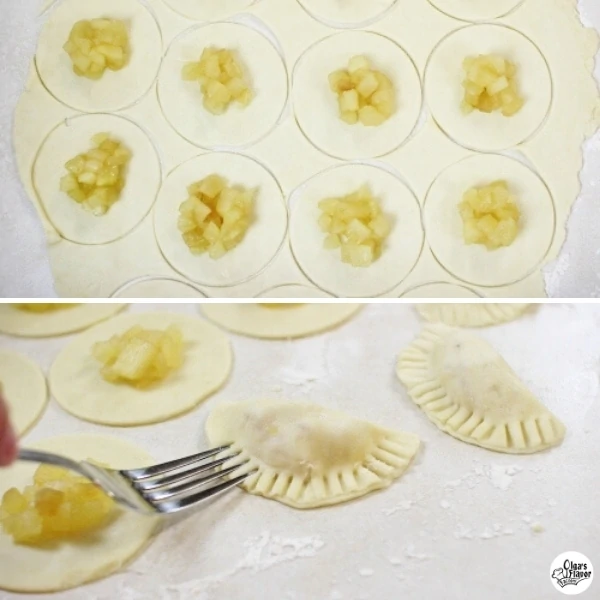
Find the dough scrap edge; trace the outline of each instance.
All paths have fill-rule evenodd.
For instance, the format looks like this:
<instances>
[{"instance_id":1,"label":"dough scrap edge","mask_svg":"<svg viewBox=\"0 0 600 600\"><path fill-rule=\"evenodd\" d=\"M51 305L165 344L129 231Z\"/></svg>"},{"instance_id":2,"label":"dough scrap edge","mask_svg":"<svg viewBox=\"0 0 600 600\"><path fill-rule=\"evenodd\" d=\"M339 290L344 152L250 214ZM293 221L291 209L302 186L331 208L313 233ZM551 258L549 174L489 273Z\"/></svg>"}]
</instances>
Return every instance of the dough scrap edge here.
<instances>
[{"instance_id":1,"label":"dough scrap edge","mask_svg":"<svg viewBox=\"0 0 600 600\"><path fill-rule=\"evenodd\" d=\"M397 365L396 374L413 401L440 430L464 442L497 452L512 454L530 454L539 452L561 444L566 432L565 425L548 410L546 419L534 418L519 423L519 428L515 429L508 424L494 426L478 415L472 414L456 403L448 396L441 380L431 376L429 355L444 341L444 337L458 329L445 325L438 324L426 326L408 348L400 354ZM519 439L526 445L518 447L514 445L514 439Z\"/></svg>"},{"instance_id":2,"label":"dough scrap edge","mask_svg":"<svg viewBox=\"0 0 600 600\"><path fill-rule=\"evenodd\" d=\"M504 304L488 303L486 304L417 304L417 311L421 317L431 323L442 323L450 326L469 327L486 327L515 320L527 312L532 304Z\"/></svg>"}]
</instances>

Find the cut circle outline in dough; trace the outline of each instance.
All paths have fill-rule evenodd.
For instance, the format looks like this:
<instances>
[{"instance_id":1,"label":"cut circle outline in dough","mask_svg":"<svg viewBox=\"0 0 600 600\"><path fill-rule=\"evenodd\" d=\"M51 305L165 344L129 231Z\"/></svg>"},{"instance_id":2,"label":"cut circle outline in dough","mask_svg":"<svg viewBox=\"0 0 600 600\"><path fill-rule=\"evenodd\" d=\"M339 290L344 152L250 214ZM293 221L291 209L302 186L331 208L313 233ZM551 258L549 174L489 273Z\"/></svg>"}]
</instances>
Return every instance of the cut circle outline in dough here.
<instances>
[{"instance_id":1,"label":"cut circle outline in dough","mask_svg":"<svg viewBox=\"0 0 600 600\"><path fill-rule=\"evenodd\" d=\"M149 275L140 277L126 282L113 292L111 294L110 298L207 298L206 294L191 281L170 277Z\"/></svg>"},{"instance_id":2,"label":"cut circle outline in dough","mask_svg":"<svg viewBox=\"0 0 600 600\"><path fill-rule=\"evenodd\" d=\"M72 116L59 123L46 136L35 157L32 169L32 184L44 212L61 237L74 243L84 245L101 245L113 242L126 236L144 220L154 204L162 179L162 167L158 151L152 139L144 128L127 116L101 113ZM104 215L96 216L60 190L60 179L68 173L64 165L78 154L89 151L92 147L92 136L104 132L108 133L127 147L132 153L132 157L125 171L125 185L119 198Z\"/></svg>"},{"instance_id":3,"label":"cut circle outline in dough","mask_svg":"<svg viewBox=\"0 0 600 600\"><path fill-rule=\"evenodd\" d=\"M290 196L290 213L289 244L296 263L305 276L319 288L338 297L376 297L391 291L400 284L414 269L423 250L425 238L422 223L421 208L415 194L400 176L384 167L362 162L355 162L331 167L314 176L294 190ZM342 262L339 250L328 250L323 247L325 236L318 224L320 213L318 203L325 198L340 197L354 192L365 184L369 185L373 196L379 199L384 213L394 218L391 233L385 241L381 255L370 267L358 268Z\"/></svg>"},{"instance_id":4,"label":"cut circle outline in dough","mask_svg":"<svg viewBox=\"0 0 600 600\"><path fill-rule=\"evenodd\" d=\"M426 326L408 348L402 352L397 362L396 373L412 400L440 430L462 441L493 451L515 454L533 453L561 444L565 434L565 427L530 391L497 351L487 342L466 331L440 324Z\"/></svg>"},{"instance_id":5,"label":"cut circle outline in dough","mask_svg":"<svg viewBox=\"0 0 600 600\"><path fill-rule=\"evenodd\" d=\"M256 4L260 0L203 0L199 2L198 0L163 0L166 5L174 12L188 19L200 21L212 21L225 18L230 17Z\"/></svg>"},{"instance_id":6,"label":"cut circle outline in dough","mask_svg":"<svg viewBox=\"0 0 600 600\"><path fill-rule=\"evenodd\" d=\"M545 56L533 40L520 31L506 25L484 23L467 25L451 32L438 42L429 57L425 68L424 83L425 101L437 125L451 140L468 149L484 152L497 152L519 145L534 137L543 127L549 115L553 100L553 81L551 71ZM504 117L500 112L486 113L476 110L466 115L462 110L464 70L461 63L465 57L480 54L498 54L516 63L518 70L517 78L519 91L524 98L525 104L519 112L511 117Z\"/></svg>"},{"instance_id":7,"label":"cut circle outline in dough","mask_svg":"<svg viewBox=\"0 0 600 600\"><path fill-rule=\"evenodd\" d=\"M41 81L48 92L61 103L73 109L87 113L122 110L136 103L150 91L156 79L162 59L163 40L160 27L154 15L147 6L137 0L61 0L52 7L47 21L40 34L35 59L35 66ZM106 70L101 79L93 80L76 75L73 71L71 59L62 46L67 42L72 26L79 20L105 17L127 21L130 26L130 42L131 54L128 64L119 71Z\"/></svg>"},{"instance_id":8,"label":"cut circle outline in dough","mask_svg":"<svg viewBox=\"0 0 600 600\"><path fill-rule=\"evenodd\" d=\"M163 183L154 208L154 229L157 242L163 256L173 269L196 283L212 287L230 287L253 279L273 261L283 246L288 228L288 212L281 185L269 168L257 160L240 153L216 152L199 155L183 163L171 171ZM254 218L240 244L215 261L206 254L192 254L177 227L178 208L188 197L187 186L215 173L227 178L230 185L240 185L250 189L257 188L254 206Z\"/></svg>"},{"instance_id":9,"label":"cut circle outline in dough","mask_svg":"<svg viewBox=\"0 0 600 600\"><path fill-rule=\"evenodd\" d=\"M508 15L519 8L526 0L496 0L492 3L479 3L475 4L472 0L429 0L433 7L449 17L469 22L479 22L504 17Z\"/></svg>"},{"instance_id":10,"label":"cut circle outline in dough","mask_svg":"<svg viewBox=\"0 0 600 600\"><path fill-rule=\"evenodd\" d=\"M245 304L206 304L201 307L203 314L214 323L228 330L238 334L261 339L285 339L300 338L318 334L342 325L356 315L364 305L358 304L309 303L296 306L274 308L264 307L257 303Z\"/></svg>"},{"instance_id":11,"label":"cut circle outline in dough","mask_svg":"<svg viewBox=\"0 0 600 600\"><path fill-rule=\"evenodd\" d=\"M269 288L256 295L255 298L334 298L334 296L318 288L311 285L292 283L285 284L280 284Z\"/></svg>"},{"instance_id":12,"label":"cut circle outline in dough","mask_svg":"<svg viewBox=\"0 0 600 600\"><path fill-rule=\"evenodd\" d=\"M210 323L197 317L165 312L157 313L142 312L118 316L77 336L57 356L49 371L49 383L52 394L60 406L69 413L85 421L114 426L135 426L161 422L189 412L226 383L232 369L233 355L228 338L222 331ZM126 384L114 384L107 381L101 375L101 363L92 356L93 343L109 340L113 335L122 334L135 325L148 329L164 330L171 325L178 326L184 337L184 364L164 380L149 388L141 390Z\"/></svg>"},{"instance_id":13,"label":"cut circle outline in dough","mask_svg":"<svg viewBox=\"0 0 600 600\"><path fill-rule=\"evenodd\" d=\"M77 332L110 318L126 308L128 304L107 303L99 304L91 303L83 304L44 313L36 313L20 309L10 304L0 304L0 333L21 337L41 338L59 336Z\"/></svg>"},{"instance_id":14,"label":"cut circle outline in dough","mask_svg":"<svg viewBox=\"0 0 600 600\"><path fill-rule=\"evenodd\" d=\"M157 86L157 97L163 116L176 133L191 144L207 150L240 149L256 144L274 130L285 112L289 96L289 79L286 64L276 45L259 29L249 24L233 22L214 22L194 26L180 33L171 43L166 53L159 74ZM235 51L247 76L254 98L247 107L240 107L236 102L232 103L223 115L214 115L203 107L199 81L183 81L181 71L185 63L198 61L204 48L209 46L222 47Z\"/></svg>"},{"instance_id":15,"label":"cut circle outline in dough","mask_svg":"<svg viewBox=\"0 0 600 600\"><path fill-rule=\"evenodd\" d=\"M292 85L293 106L296 123L308 141L321 152L337 159L353 160L378 158L391 153L408 142L417 129L423 106L423 90L418 70L412 58L396 41L382 34L368 31L346 31L334 33L312 44L300 57L293 68ZM361 124L349 125L340 119L338 96L330 88L328 78L331 73L347 67L349 59L360 52L372 61L372 68L381 71L391 79L394 85L397 105L394 114L380 126L368 127Z\"/></svg>"},{"instance_id":16,"label":"cut circle outline in dough","mask_svg":"<svg viewBox=\"0 0 600 600\"><path fill-rule=\"evenodd\" d=\"M432 323L442 323L446 325L457 327L485 327L500 324L518 319L530 308L530 304L523 303L519 304L513 303L472 303L466 304L462 303L442 304L418 304L416 308L422 318Z\"/></svg>"},{"instance_id":17,"label":"cut circle outline in dough","mask_svg":"<svg viewBox=\"0 0 600 600\"><path fill-rule=\"evenodd\" d=\"M28 357L24 355L5 348L0 348L0 391L8 406L11 423L17 436L22 437L35 425L45 411L48 401L48 390L45 376L39 365Z\"/></svg>"},{"instance_id":18,"label":"cut circle outline in dough","mask_svg":"<svg viewBox=\"0 0 600 600\"><path fill-rule=\"evenodd\" d=\"M367 26L381 19L394 8L398 0L371 0L367 2L360 0L345 0L341 3L337 0L297 0L306 13L314 19L330 27L340 29L357 29Z\"/></svg>"},{"instance_id":19,"label":"cut circle outline in dough","mask_svg":"<svg viewBox=\"0 0 600 600\"><path fill-rule=\"evenodd\" d=\"M132 561L147 547L159 524L158 519L118 509L117 516L102 529L102 534L89 543L63 541L52 547L43 549L17 544L0 529L0 555L4 558L0 562L0 588L16 592L36 593L64 591L108 576ZM86 434L73 434L48 439L31 445L33 449L60 454L76 460L92 459L118 469L137 468L153 465L156 461L144 451L130 442L113 436ZM38 465L34 463L18 462L3 471L0 481L0 497L11 487L23 488L32 483L33 475Z\"/></svg>"},{"instance_id":20,"label":"cut circle outline in dough","mask_svg":"<svg viewBox=\"0 0 600 600\"><path fill-rule=\"evenodd\" d=\"M406 290L400 297L403 298L482 298L483 296L476 291L464 285L442 281L436 281L413 286ZM444 289L453 291L446 293L443 292Z\"/></svg>"},{"instance_id":21,"label":"cut circle outline in dough","mask_svg":"<svg viewBox=\"0 0 600 600\"><path fill-rule=\"evenodd\" d=\"M537 172L518 160L499 154L482 154L467 157L455 163L440 173L429 188L423 206L423 220L427 242L434 257L440 266L452 276L469 285L492 288L518 283L536 271L547 255L555 238L557 222L554 199L546 183ZM463 224L458 207L465 192L471 188L487 184L503 178L516 195L521 217L517 238L510 246L491 250L480 244L465 244L463 234ZM523 256L534 263L524 266Z\"/></svg>"}]
</instances>

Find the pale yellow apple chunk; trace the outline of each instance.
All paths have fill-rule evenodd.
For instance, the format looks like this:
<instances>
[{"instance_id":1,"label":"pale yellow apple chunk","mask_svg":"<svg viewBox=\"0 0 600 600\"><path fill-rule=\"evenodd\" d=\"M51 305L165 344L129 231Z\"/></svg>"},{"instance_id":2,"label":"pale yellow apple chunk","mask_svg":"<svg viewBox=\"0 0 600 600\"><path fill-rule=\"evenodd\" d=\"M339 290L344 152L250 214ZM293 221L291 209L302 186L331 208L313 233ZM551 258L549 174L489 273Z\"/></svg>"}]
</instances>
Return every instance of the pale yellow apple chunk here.
<instances>
[{"instance_id":1,"label":"pale yellow apple chunk","mask_svg":"<svg viewBox=\"0 0 600 600\"><path fill-rule=\"evenodd\" d=\"M188 198L180 206L179 211L178 228L182 235L184 241L192 253L199 254L207 252L212 259L219 259L242 242L253 220L256 190L248 190L240 186L230 186L226 180L219 175L213 174L193 184L188 187Z\"/></svg>"},{"instance_id":2,"label":"pale yellow apple chunk","mask_svg":"<svg viewBox=\"0 0 600 600\"><path fill-rule=\"evenodd\" d=\"M381 256L383 244L391 232L391 221L382 211L379 200L373 197L368 186L364 186L355 192L343 197L325 199L319 202L319 208L321 212L318 223L322 231L327 234L324 243L326 249L340 249L342 261L356 267L368 267Z\"/></svg>"},{"instance_id":3,"label":"pale yellow apple chunk","mask_svg":"<svg viewBox=\"0 0 600 600\"><path fill-rule=\"evenodd\" d=\"M46 313L61 310L67 309L72 307L77 306L77 304L71 303L20 303L13 305L20 310L35 313Z\"/></svg>"},{"instance_id":4,"label":"pale yellow apple chunk","mask_svg":"<svg viewBox=\"0 0 600 600\"><path fill-rule=\"evenodd\" d=\"M511 245L515 240L519 232L519 223L521 216L516 197L510 191L506 181L495 181L488 185L470 189L464 194L463 199L459 206L459 210L463 223L463 233L465 244L484 244L488 250L493 250Z\"/></svg>"},{"instance_id":5,"label":"pale yellow apple chunk","mask_svg":"<svg viewBox=\"0 0 600 600\"><path fill-rule=\"evenodd\" d=\"M467 114L475 110L487 113L499 111L507 118L518 113L524 105L524 100L519 93L517 81L517 68L516 64L498 55L480 55L475 57L468 57L463 60L463 67L465 78L463 82L464 96L462 103L462 111Z\"/></svg>"},{"instance_id":6,"label":"pale yellow apple chunk","mask_svg":"<svg viewBox=\"0 0 600 600\"><path fill-rule=\"evenodd\" d=\"M192 62L185 64L182 70L182 78L186 81L199 81L203 99L203 105L211 113L215 115L223 115L234 102L245 108L252 102L254 95L248 82L241 64L232 50L210 47L205 48L198 62Z\"/></svg>"},{"instance_id":7,"label":"pale yellow apple chunk","mask_svg":"<svg viewBox=\"0 0 600 600\"><path fill-rule=\"evenodd\" d=\"M125 173L132 156L131 152L120 142L112 138L106 133L99 133L92 138L93 145L92 149L75 157L65 164L68 173L60 179L60 190L66 194L85 209L97 216L105 215L112 205L117 202L126 183Z\"/></svg>"},{"instance_id":8,"label":"pale yellow apple chunk","mask_svg":"<svg viewBox=\"0 0 600 600\"><path fill-rule=\"evenodd\" d=\"M340 114L340 118L345 122L352 125L360 123L366 126L379 126L389 119L394 113L396 109L396 93L391 80L382 72L372 69L370 61L365 56L355 56L349 60L348 68L336 71L329 75L329 84L332 91L337 94Z\"/></svg>"},{"instance_id":9,"label":"pale yellow apple chunk","mask_svg":"<svg viewBox=\"0 0 600 600\"><path fill-rule=\"evenodd\" d=\"M170 326L165 331L144 329L140 326L134 326L121 335L116 335L106 341L96 343L92 349L93 356L102 364L101 374L104 379L112 383L125 383L138 388L146 388L163 380L182 366L184 359L184 342L182 332L175 326Z\"/></svg>"},{"instance_id":10,"label":"pale yellow apple chunk","mask_svg":"<svg viewBox=\"0 0 600 600\"><path fill-rule=\"evenodd\" d=\"M104 18L77 21L71 30L68 40L63 47L70 57L73 65L73 70L77 75L91 79L100 79L107 69L117 71L125 67L128 61L130 52L129 45L129 34L125 22L120 20Z\"/></svg>"}]
</instances>

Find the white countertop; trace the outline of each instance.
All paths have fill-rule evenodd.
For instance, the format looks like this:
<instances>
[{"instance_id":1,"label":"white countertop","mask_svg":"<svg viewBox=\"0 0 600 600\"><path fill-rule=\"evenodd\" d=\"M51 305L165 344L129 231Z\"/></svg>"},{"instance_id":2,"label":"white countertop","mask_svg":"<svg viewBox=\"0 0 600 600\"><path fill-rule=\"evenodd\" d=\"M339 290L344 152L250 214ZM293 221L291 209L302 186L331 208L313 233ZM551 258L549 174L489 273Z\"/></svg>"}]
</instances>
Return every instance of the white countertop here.
<instances>
[{"instance_id":1,"label":"white countertop","mask_svg":"<svg viewBox=\"0 0 600 600\"><path fill-rule=\"evenodd\" d=\"M572 549L584 553L600 569L600 370L600 306L555 304L540 307L513 323L481 330L544 403L567 425L567 436L561 447L539 454L519 456L498 454L465 444L439 431L409 399L393 372L396 358L419 331L419 319L411 305L369 305L349 323L327 334L291 342L267 342L230 335L235 353L235 368L226 387L190 414L159 425L117 430L85 423L63 412L54 401L23 444L54 435L79 432L107 432L137 442L161 460L191 453L204 446L203 424L212 406L222 401L268 397L312 401L421 436L424 446L406 474L388 489L344 505L304 512L237 490L171 524L142 556L122 572L83 588L60 594L61 600L265 600L348 600L402 598L429 600L551 600L561 597L550 582L550 562L561 553ZM0 336L0 346L17 349L40 362L45 371L69 338L19 340ZM598 598L600 581L595 581L584 599ZM169 310L194 313L193 305L170 305ZM156 310L160 305L139 305L129 310ZM531 529L536 522L544 529L540 534ZM0 593L3 600L18 596Z\"/></svg>"}]
</instances>

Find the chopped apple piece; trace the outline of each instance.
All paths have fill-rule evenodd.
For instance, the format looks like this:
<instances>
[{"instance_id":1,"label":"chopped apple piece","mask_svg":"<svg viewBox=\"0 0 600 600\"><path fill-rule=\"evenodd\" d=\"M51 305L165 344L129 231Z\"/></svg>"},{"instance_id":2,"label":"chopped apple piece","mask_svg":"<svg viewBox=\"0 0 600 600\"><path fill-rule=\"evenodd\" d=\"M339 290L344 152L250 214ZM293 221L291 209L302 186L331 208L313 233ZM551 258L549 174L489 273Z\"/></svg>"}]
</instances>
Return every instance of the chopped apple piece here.
<instances>
[{"instance_id":1,"label":"chopped apple piece","mask_svg":"<svg viewBox=\"0 0 600 600\"><path fill-rule=\"evenodd\" d=\"M21 310L34 313L44 313L53 312L59 310L67 309L78 305L73 303L29 303L31 304L24 303L19 304L14 304L15 307Z\"/></svg>"}]
</instances>

